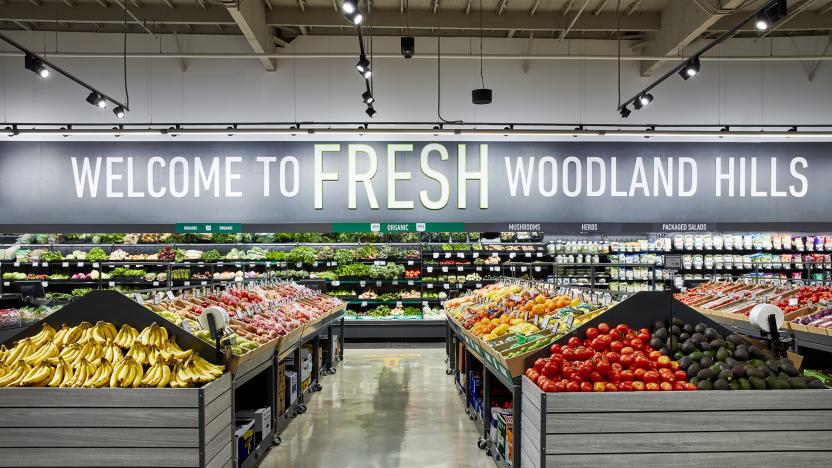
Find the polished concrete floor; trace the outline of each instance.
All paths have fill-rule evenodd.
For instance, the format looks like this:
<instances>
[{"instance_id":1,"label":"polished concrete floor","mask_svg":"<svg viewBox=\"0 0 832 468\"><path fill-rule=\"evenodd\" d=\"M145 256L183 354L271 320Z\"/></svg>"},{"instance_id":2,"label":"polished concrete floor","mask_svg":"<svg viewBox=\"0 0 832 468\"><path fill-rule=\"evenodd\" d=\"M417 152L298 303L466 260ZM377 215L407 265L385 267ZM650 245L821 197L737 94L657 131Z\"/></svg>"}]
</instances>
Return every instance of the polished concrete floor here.
<instances>
[{"instance_id":1,"label":"polished concrete floor","mask_svg":"<svg viewBox=\"0 0 832 468\"><path fill-rule=\"evenodd\" d=\"M345 353L345 362L339 365L336 374L322 378L323 390L313 396L306 413L296 417L282 436L283 443L271 450L260 466L266 468L286 467L309 468L494 468L494 462L475 446L479 435L466 415L462 402L451 377L445 375L445 348L371 349L347 349Z\"/></svg>"}]
</instances>

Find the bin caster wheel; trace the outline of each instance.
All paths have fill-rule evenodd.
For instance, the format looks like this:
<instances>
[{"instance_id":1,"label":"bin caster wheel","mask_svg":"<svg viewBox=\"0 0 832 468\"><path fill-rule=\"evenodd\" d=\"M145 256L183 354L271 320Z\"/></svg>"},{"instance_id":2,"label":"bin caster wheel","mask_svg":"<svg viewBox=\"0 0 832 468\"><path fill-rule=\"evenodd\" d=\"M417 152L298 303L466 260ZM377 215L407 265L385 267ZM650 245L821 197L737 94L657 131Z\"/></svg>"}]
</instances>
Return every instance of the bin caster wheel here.
<instances>
[{"instance_id":1,"label":"bin caster wheel","mask_svg":"<svg viewBox=\"0 0 832 468\"><path fill-rule=\"evenodd\" d=\"M300 414L305 413L307 409L306 405L302 404L300 405L299 405L297 410Z\"/></svg>"},{"instance_id":2,"label":"bin caster wheel","mask_svg":"<svg viewBox=\"0 0 832 468\"><path fill-rule=\"evenodd\" d=\"M470 409L466 407L465 411L466 415L470 416Z\"/></svg>"},{"instance_id":3,"label":"bin caster wheel","mask_svg":"<svg viewBox=\"0 0 832 468\"><path fill-rule=\"evenodd\" d=\"M450 369L448 369L445 371L446 375L452 375L453 373L454 372Z\"/></svg>"},{"instance_id":4,"label":"bin caster wheel","mask_svg":"<svg viewBox=\"0 0 832 468\"><path fill-rule=\"evenodd\" d=\"M322 386L319 384L317 384L313 389L313 391L318 392L320 392L322 390Z\"/></svg>"},{"instance_id":5,"label":"bin caster wheel","mask_svg":"<svg viewBox=\"0 0 832 468\"><path fill-rule=\"evenodd\" d=\"M272 445L275 446L279 446L282 442L282 440L280 436L275 436L273 439Z\"/></svg>"},{"instance_id":6,"label":"bin caster wheel","mask_svg":"<svg viewBox=\"0 0 832 468\"><path fill-rule=\"evenodd\" d=\"M486 440L481 437L480 437L478 441L477 442L477 447L482 450L485 450L487 446L487 444Z\"/></svg>"},{"instance_id":7,"label":"bin caster wheel","mask_svg":"<svg viewBox=\"0 0 832 468\"><path fill-rule=\"evenodd\" d=\"M326 369L322 369L320 372L321 375L328 375L329 373L330 372Z\"/></svg>"},{"instance_id":8,"label":"bin caster wheel","mask_svg":"<svg viewBox=\"0 0 832 468\"><path fill-rule=\"evenodd\" d=\"M336 369L334 368L332 368L329 370L330 374L334 374L336 373Z\"/></svg>"},{"instance_id":9,"label":"bin caster wheel","mask_svg":"<svg viewBox=\"0 0 832 468\"><path fill-rule=\"evenodd\" d=\"M487 448L485 452L487 456L491 457L492 455L490 448Z\"/></svg>"},{"instance_id":10,"label":"bin caster wheel","mask_svg":"<svg viewBox=\"0 0 832 468\"><path fill-rule=\"evenodd\" d=\"M475 420L475 416L474 413L469 413L469 417L471 421Z\"/></svg>"}]
</instances>

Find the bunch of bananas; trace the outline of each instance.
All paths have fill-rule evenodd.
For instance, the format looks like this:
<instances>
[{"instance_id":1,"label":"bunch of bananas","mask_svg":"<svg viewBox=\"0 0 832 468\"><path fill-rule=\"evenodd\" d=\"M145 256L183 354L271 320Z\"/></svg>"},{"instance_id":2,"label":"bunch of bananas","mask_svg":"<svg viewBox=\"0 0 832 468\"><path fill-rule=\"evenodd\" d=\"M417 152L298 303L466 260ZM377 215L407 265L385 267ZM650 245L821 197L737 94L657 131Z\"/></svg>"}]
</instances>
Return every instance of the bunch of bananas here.
<instances>
[{"instance_id":1,"label":"bunch of bananas","mask_svg":"<svg viewBox=\"0 0 832 468\"><path fill-rule=\"evenodd\" d=\"M64 325L57 331L45 324L39 334L20 340L10 350L0 345L0 387L30 386L41 387L84 387L88 388L115 387L171 387L175 388L188 387L209 382L222 375L225 367L212 364L190 350L181 350L174 337L169 337L166 329L154 323L141 331L125 324L118 331L113 324L100 321L94 325L84 322L74 327Z\"/></svg>"}]
</instances>

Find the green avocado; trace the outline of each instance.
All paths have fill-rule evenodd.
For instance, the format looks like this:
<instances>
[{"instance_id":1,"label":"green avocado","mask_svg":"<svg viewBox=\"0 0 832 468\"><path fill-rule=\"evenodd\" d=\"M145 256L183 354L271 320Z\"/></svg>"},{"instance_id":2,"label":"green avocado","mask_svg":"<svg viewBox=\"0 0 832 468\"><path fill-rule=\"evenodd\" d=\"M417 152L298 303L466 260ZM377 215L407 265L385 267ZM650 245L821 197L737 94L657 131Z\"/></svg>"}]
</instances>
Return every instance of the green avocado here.
<instances>
[{"instance_id":1,"label":"green avocado","mask_svg":"<svg viewBox=\"0 0 832 468\"><path fill-rule=\"evenodd\" d=\"M790 377L789 382L791 386L791 388L796 389L805 389L809 388L807 383L803 378L799 377Z\"/></svg>"},{"instance_id":2,"label":"green avocado","mask_svg":"<svg viewBox=\"0 0 832 468\"><path fill-rule=\"evenodd\" d=\"M787 364L781 364L781 371L787 374L791 377L795 377L799 375L799 371L793 364L789 363Z\"/></svg>"},{"instance_id":3,"label":"green avocado","mask_svg":"<svg viewBox=\"0 0 832 468\"><path fill-rule=\"evenodd\" d=\"M702 380L698 382L697 386L698 390L713 390L713 384L708 380Z\"/></svg>"},{"instance_id":4,"label":"green avocado","mask_svg":"<svg viewBox=\"0 0 832 468\"><path fill-rule=\"evenodd\" d=\"M754 390L765 390L766 388L766 383L763 379L753 376L752 375L749 379L750 384Z\"/></svg>"},{"instance_id":5,"label":"green avocado","mask_svg":"<svg viewBox=\"0 0 832 468\"><path fill-rule=\"evenodd\" d=\"M702 369L697 373L697 377L701 380L700 381L712 379L716 376L715 375L714 373L708 369Z\"/></svg>"},{"instance_id":6,"label":"green avocado","mask_svg":"<svg viewBox=\"0 0 832 468\"><path fill-rule=\"evenodd\" d=\"M772 389L776 390L781 388L780 380L774 376L770 376L765 379L766 388L768 389Z\"/></svg>"},{"instance_id":7,"label":"green avocado","mask_svg":"<svg viewBox=\"0 0 832 468\"><path fill-rule=\"evenodd\" d=\"M729 357L727 349L724 347L720 347L717 351L715 356L716 360L721 361L726 361Z\"/></svg>"},{"instance_id":8,"label":"green avocado","mask_svg":"<svg viewBox=\"0 0 832 468\"><path fill-rule=\"evenodd\" d=\"M783 378L784 377L779 378L777 379L779 380L781 389L792 389L790 382L788 377Z\"/></svg>"},{"instance_id":9,"label":"green avocado","mask_svg":"<svg viewBox=\"0 0 832 468\"><path fill-rule=\"evenodd\" d=\"M724 379L720 378L716 380L715 380L713 384L713 389L716 390L729 390L730 388L728 381Z\"/></svg>"},{"instance_id":10,"label":"green avocado","mask_svg":"<svg viewBox=\"0 0 832 468\"><path fill-rule=\"evenodd\" d=\"M751 390L752 388L751 384L749 380L745 378L741 378L737 380L737 381L739 388L739 390Z\"/></svg>"},{"instance_id":11,"label":"green avocado","mask_svg":"<svg viewBox=\"0 0 832 468\"><path fill-rule=\"evenodd\" d=\"M746 374L747 374L749 378L754 377L759 379L763 379L765 376L758 368L750 366L746 368Z\"/></svg>"},{"instance_id":12,"label":"green avocado","mask_svg":"<svg viewBox=\"0 0 832 468\"><path fill-rule=\"evenodd\" d=\"M689 380L693 378L698 374L701 369L699 364L696 362L694 362L690 364L690 365L687 369L687 375Z\"/></svg>"},{"instance_id":13,"label":"green avocado","mask_svg":"<svg viewBox=\"0 0 832 468\"><path fill-rule=\"evenodd\" d=\"M694 361L699 362L704 356L705 355L701 352L699 351L695 351L690 354L690 358Z\"/></svg>"}]
</instances>

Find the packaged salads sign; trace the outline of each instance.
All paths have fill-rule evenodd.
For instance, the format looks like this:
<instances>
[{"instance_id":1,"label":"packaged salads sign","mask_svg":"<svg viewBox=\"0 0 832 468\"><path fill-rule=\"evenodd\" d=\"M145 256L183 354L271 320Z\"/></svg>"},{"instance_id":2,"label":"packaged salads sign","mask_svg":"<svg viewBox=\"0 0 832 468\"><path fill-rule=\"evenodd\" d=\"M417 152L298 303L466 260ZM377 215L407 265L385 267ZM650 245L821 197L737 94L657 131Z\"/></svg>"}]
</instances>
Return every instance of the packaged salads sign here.
<instances>
[{"instance_id":1,"label":"packaged salads sign","mask_svg":"<svg viewBox=\"0 0 832 468\"><path fill-rule=\"evenodd\" d=\"M326 143L290 142L0 142L0 197L3 226L95 224L119 225L229 222L256 225L306 223L389 223L446 222L523 224L565 222L597 227L597 223L647 223L684 224L732 222L832 222L832 183L832 145L821 143L604 143L423 142Z\"/></svg>"}]
</instances>

